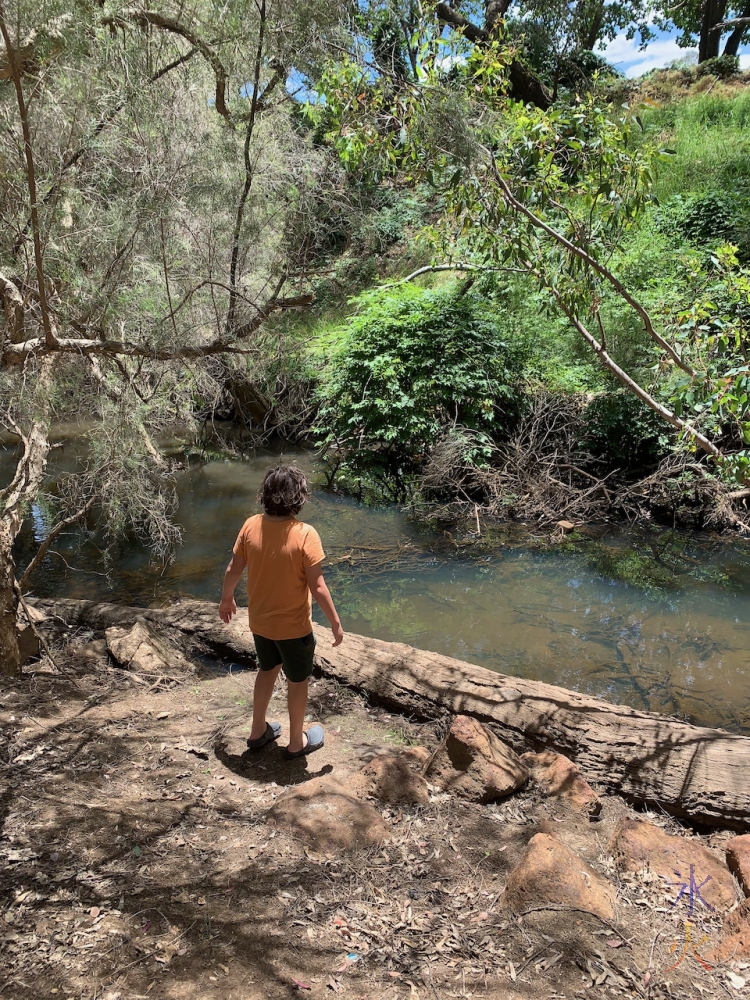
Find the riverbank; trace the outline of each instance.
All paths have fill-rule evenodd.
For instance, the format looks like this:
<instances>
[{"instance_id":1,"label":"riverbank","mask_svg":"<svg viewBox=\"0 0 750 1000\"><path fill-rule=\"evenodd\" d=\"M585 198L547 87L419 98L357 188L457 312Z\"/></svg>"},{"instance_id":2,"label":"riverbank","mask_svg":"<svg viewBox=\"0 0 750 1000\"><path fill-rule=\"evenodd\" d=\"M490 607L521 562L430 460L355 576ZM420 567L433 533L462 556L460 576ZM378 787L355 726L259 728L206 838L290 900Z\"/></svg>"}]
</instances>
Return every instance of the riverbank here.
<instances>
[{"instance_id":1,"label":"riverbank","mask_svg":"<svg viewBox=\"0 0 750 1000\"><path fill-rule=\"evenodd\" d=\"M426 529L397 507L375 508L317 489L301 516L321 533L328 557L326 576L348 630L383 640L403 642L508 674L556 684L645 711L655 711L736 733L750 734L750 680L747 674L746 606L750 595L750 546L735 536L665 530L655 526L621 529L605 525L583 525L568 534L555 527L543 534L519 525L497 524L479 514L480 535L473 515L466 531ZM174 478L180 504L176 520L184 538L169 566L154 565L146 546L129 537L106 559L101 554L106 541L98 534L70 529L59 536L31 585L35 597L60 595L142 606L167 605L182 597L214 601L239 525L256 510L255 495L266 471L279 455L264 452L244 461L213 461L186 469ZM47 508L34 508L18 548L20 574L51 526ZM321 473L312 453L295 449L284 454L315 480ZM54 475L64 475L73 457L69 450L54 452Z\"/></svg>"},{"instance_id":2,"label":"riverbank","mask_svg":"<svg viewBox=\"0 0 750 1000\"><path fill-rule=\"evenodd\" d=\"M132 619L106 638L93 627L43 628L53 642L54 665L44 659L4 687L0 715L4 740L3 939L7 951L2 994L20 1000L43 993L89 1000L98 997L258 998L295 996L361 998L482 996L530 1000L555 997L746 995L747 961L732 929L747 911L723 861L733 830L700 835L659 812L637 812L601 785L569 800L535 759L524 757L516 791L484 804L452 782L444 749L461 736L451 714L424 721L369 702L365 694L321 677L313 683L310 714L327 728L326 748L305 761L284 762L277 745L258 755L245 750L252 699L253 671L216 674L217 661L182 648L167 676L157 661L176 630L128 650ZM289 827L284 805L294 796L298 815L312 805L326 821ZM659 869L667 834L673 867L694 866L681 896L678 876ZM399 767L395 790L414 801L395 802L381 776ZM702 886L710 911L692 891L710 872L715 887ZM284 720L283 691L279 689L271 709ZM630 839L633 829L648 833L648 844ZM355 836L346 847L324 838Z\"/></svg>"}]
</instances>

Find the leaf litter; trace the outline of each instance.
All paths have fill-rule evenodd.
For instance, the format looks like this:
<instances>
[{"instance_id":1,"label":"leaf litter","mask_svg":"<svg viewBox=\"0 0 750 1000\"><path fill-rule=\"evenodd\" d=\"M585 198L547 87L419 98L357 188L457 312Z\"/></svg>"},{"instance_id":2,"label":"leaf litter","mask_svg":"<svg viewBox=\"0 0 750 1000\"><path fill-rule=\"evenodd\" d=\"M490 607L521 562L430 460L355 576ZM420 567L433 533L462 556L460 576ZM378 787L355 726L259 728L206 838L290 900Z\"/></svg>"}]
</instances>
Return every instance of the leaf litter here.
<instances>
[{"instance_id":1,"label":"leaf litter","mask_svg":"<svg viewBox=\"0 0 750 1000\"><path fill-rule=\"evenodd\" d=\"M93 706L86 690L94 687L90 674L80 673L66 699L56 686L45 696L44 681L33 677L9 692L0 706L3 743L2 772L9 794L0 847L0 942L5 957L0 986L12 1000L35 1000L40 991L76 998L179 995L190 1000L238 995L247 1000L270 996L268 983L283 983L296 992L351 998L509 996L508 989L523 989L524 998L595 996L714 996L719 983L734 996L748 995L742 966L708 972L695 964L661 975L675 961L670 949L679 928L662 883L650 872L615 874L601 827L571 823L529 791L496 806L469 805L437 792L426 807L380 808L392 836L382 848L334 856L311 849L266 825L265 812L293 776L274 765L271 756L243 758L248 695L253 675L210 679L172 693L133 692L123 673L100 667L110 686ZM551 820L557 832L618 886L619 909L616 929L582 913L514 915L502 907L505 879L532 835ZM391 747L394 718L326 682L316 682L315 706L330 735L330 769L356 771L373 747ZM438 738L433 729L398 718L398 729L413 741L433 745ZM219 738L232 753L210 749ZM28 724L30 706L42 723Z\"/></svg>"}]
</instances>

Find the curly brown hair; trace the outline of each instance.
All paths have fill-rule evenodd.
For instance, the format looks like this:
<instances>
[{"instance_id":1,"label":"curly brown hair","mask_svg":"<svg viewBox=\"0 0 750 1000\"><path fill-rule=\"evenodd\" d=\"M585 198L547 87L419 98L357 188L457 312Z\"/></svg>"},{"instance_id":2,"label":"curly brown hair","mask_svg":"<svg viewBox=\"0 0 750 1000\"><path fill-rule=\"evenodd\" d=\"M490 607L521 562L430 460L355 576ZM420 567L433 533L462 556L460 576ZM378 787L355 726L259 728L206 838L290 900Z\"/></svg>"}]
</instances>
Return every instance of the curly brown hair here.
<instances>
[{"instance_id":1,"label":"curly brown hair","mask_svg":"<svg viewBox=\"0 0 750 1000\"><path fill-rule=\"evenodd\" d=\"M267 514L275 516L285 516L297 514L304 504L308 501L310 494L307 479L303 472L294 466L280 465L266 473L258 498Z\"/></svg>"}]
</instances>

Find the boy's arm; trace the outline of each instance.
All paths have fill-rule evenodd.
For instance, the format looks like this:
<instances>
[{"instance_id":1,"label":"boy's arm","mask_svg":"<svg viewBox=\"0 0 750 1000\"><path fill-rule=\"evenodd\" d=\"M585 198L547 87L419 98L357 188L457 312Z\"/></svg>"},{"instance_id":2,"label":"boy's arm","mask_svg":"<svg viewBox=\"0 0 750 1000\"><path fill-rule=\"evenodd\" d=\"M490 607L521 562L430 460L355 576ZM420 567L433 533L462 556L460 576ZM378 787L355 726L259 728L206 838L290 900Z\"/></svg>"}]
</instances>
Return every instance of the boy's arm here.
<instances>
[{"instance_id":1,"label":"boy's arm","mask_svg":"<svg viewBox=\"0 0 750 1000\"><path fill-rule=\"evenodd\" d=\"M342 642L344 635L340 621L327 586L323 577L322 564L319 563L305 569L308 586L313 597L330 623L333 635L333 647L337 646Z\"/></svg>"},{"instance_id":2,"label":"boy's arm","mask_svg":"<svg viewBox=\"0 0 750 1000\"><path fill-rule=\"evenodd\" d=\"M245 556L235 552L225 571L222 596L219 608L219 616L224 623L229 623L237 609L234 597L234 590L241 577L246 565Z\"/></svg>"}]
</instances>

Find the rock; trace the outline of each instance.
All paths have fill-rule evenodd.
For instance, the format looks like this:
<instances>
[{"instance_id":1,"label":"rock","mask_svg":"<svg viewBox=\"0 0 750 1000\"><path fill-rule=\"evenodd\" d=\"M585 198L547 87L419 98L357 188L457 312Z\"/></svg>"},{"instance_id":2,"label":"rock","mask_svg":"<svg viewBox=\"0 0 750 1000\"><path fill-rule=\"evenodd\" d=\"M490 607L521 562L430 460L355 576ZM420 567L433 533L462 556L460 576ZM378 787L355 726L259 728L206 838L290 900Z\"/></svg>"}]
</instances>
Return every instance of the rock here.
<instances>
[{"instance_id":1,"label":"rock","mask_svg":"<svg viewBox=\"0 0 750 1000\"><path fill-rule=\"evenodd\" d=\"M136 622L130 630L117 627L108 628L104 633L109 651L120 666L127 668L142 669L141 663L148 663L149 651L153 658L157 657L161 664L166 665L162 658L158 656L154 647L156 639L151 630L142 622Z\"/></svg>"},{"instance_id":2,"label":"rock","mask_svg":"<svg viewBox=\"0 0 750 1000\"><path fill-rule=\"evenodd\" d=\"M417 745L413 746L408 746L393 752L396 752L410 763L410 765L421 772L425 765L430 759L432 755L430 750L426 746Z\"/></svg>"},{"instance_id":3,"label":"rock","mask_svg":"<svg viewBox=\"0 0 750 1000\"><path fill-rule=\"evenodd\" d=\"M750 833L732 838L725 846L727 866L737 878L746 897L750 895Z\"/></svg>"},{"instance_id":4,"label":"rock","mask_svg":"<svg viewBox=\"0 0 750 1000\"><path fill-rule=\"evenodd\" d=\"M515 752L478 721L458 714L454 719L445 743L432 760L425 775L428 781L442 789L463 798L482 803L487 803L512 794L528 780L528 772Z\"/></svg>"},{"instance_id":5,"label":"rock","mask_svg":"<svg viewBox=\"0 0 750 1000\"><path fill-rule=\"evenodd\" d=\"M27 604L19 608L18 615L18 621L22 623L27 623L39 624L48 620L48 615L41 610Z\"/></svg>"},{"instance_id":6,"label":"rock","mask_svg":"<svg viewBox=\"0 0 750 1000\"><path fill-rule=\"evenodd\" d=\"M144 622L138 621L129 629L113 627L104 630L108 650L121 667L153 675L163 675L173 673L177 670L186 671L194 671L194 666L179 650L153 631Z\"/></svg>"},{"instance_id":7,"label":"rock","mask_svg":"<svg viewBox=\"0 0 750 1000\"><path fill-rule=\"evenodd\" d=\"M559 520L556 526L564 533L569 533L575 529L575 524L568 520Z\"/></svg>"},{"instance_id":8,"label":"rock","mask_svg":"<svg viewBox=\"0 0 750 1000\"><path fill-rule=\"evenodd\" d=\"M384 802L395 804L426 804L430 801L427 782L420 772L421 766L428 760L430 755L426 748L419 747L399 752L388 752L375 756L361 769L361 773L367 778L369 783L368 792ZM413 751L423 751L422 755Z\"/></svg>"},{"instance_id":9,"label":"rock","mask_svg":"<svg viewBox=\"0 0 750 1000\"><path fill-rule=\"evenodd\" d=\"M555 837L544 833L539 833L532 837L519 863L509 874L502 903L518 914L545 905L568 907L587 911L608 922L613 922L615 917L615 890L607 881Z\"/></svg>"},{"instance_id":10,"label":"rock","mask_svg":"<svg viewBox=\"0 0 750 1000\"><path fill-rule=\"evenodd\" d=\"M325 853L369 847L382 844L390 834L387 827L376 808L358 797L350 784L345 784L327 774L295 786L280 796L268 813L268 819L275 824L283 827L315 849Z\"/></svg>"},{"instance_id":11,"label":"rock","mask_svg":"<svg viewBox=\"0 0 750 1000\"><path fill-rule=\"evenodd\" d=\"M546 751L541 753L526 753L521 755L520 760L526 766L534 780L546 795L558 797L568 803L577 810L586 813L591 817L599 816L602 805L601 800L585 779L577 765L564 756L553 751Z\"/></svg>"},{"instance_id":12,"label":"rock","mask_svg":"<svg viewBox=\"0 0 750 1000\"><path fill-rule=\"evenodd\" d=\"M675 901L684 885L683 899L688 906L691 890L701 898L694 897L694 906L702 910L701 899L717 910L724 911L733 905L736 899L735 884L729 872L708 849L695 839L669 835L649 822L624 818L619 823L609 844L609 849L613 854L619 868L626 871L635 871L647 867L670 883Z\"/></svg>"},{"instance_id":13,"label":"rock","mask_svg":"<svg viewBox=\"0 0 750 1000\"><path fill-rule=\"evenodd\" d=\"M702 955L705 961L713 965L719 964L730 960L750 957L750 899L746 899L737 909L727 916L722 929L722 938L718 945Z\"/></svg>"}]
</instances>

